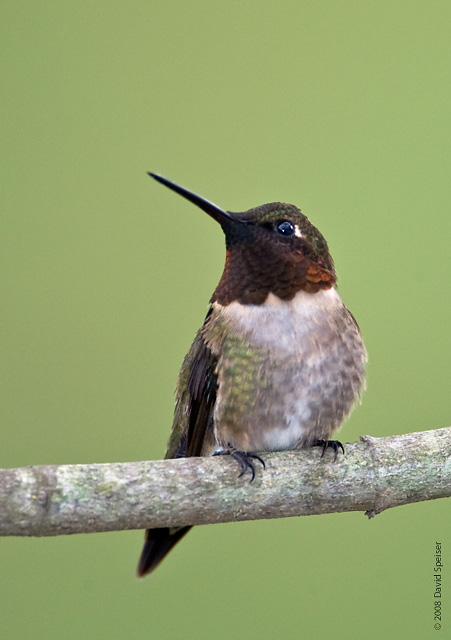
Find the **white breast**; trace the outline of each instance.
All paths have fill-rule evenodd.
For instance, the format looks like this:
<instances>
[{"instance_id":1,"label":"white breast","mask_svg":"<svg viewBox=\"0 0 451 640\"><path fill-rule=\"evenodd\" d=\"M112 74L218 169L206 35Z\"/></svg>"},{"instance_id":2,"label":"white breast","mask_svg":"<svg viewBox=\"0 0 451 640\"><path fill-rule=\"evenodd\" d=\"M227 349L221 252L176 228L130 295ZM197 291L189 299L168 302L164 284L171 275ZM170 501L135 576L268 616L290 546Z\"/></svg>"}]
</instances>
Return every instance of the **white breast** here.
<instances>
[{"instance_id":1,"label":"white breast","mask_svg":"<svg viewBox=\"0 0 451 640\"><path fill-rule=\"evenodd\" d=\"M310 336L330 319L331 314L343 306L342 300L334 288L313 293L299 291L293 299L285 302L270 292L264 304L258 305L244 305L236 301L232 302L226 307L222 307L216 303L218 310L225 319L231 331L235 331L241 335L246 335L254 345L265 347L270 351L275 350L280 354L304 349L306 336Z\"/></svg>"}]
</instances>

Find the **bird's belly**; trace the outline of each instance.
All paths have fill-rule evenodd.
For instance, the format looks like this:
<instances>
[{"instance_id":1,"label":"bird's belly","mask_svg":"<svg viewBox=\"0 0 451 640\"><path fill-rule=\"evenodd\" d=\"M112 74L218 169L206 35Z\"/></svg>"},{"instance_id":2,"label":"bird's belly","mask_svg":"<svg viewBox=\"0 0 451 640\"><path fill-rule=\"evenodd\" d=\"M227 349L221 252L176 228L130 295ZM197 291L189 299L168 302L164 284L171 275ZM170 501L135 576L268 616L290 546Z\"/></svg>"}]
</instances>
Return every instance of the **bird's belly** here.
<instances>
[{"instance_id":1,"label":"bird's belly","mask_svg":"<svg viewBox=\"0 0 451 640\"><path fill-rule=\"evenodd\" d=\"M261 317L249 317L251 310L234 319L240 331L228 331L218 367L218 394L213 417L216 442L219 448L231 446L243 451L259 451L292 449L319 439L328 439L349 414L363 386L366 354L359 332L352 318L336 294L329 299L335 304L328 313L317 313L317 309L293 308L289 317L281 315L276 305L268 315L261 307L256 311ZM243 339L243 328L247 330Z\"/></svg>"},{"instance_id":2,"label":"bird's belly","mask_svg":"<svg viewBox=\"0 0 451 640\"><path fill-rule=\"evenodd\" d=\"M360 386L350 371L345 367L320 355L288 362L261 361L257 372L255 365L255 353L248 369L249 376L241 369L241 383L232 390L227 383L223 385L223 393L219 393L214 415L216 440L223 446L231 445L241 450L256 451L292 449L319 439L327 439L349 413L353 405Z\"/></svg>"}]
</instances>

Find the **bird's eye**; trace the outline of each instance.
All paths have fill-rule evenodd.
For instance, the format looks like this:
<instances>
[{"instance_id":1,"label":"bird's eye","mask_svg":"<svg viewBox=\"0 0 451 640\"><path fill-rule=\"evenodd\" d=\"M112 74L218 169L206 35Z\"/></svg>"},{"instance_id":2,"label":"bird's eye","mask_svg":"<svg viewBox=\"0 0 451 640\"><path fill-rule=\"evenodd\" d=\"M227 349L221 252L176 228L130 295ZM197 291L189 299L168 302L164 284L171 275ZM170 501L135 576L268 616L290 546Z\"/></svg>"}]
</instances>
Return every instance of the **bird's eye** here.
<instances>
[{"instance_id":1,"label":"bird's eye","mask_svg":"<svg viewBox=\"0 0 451 640\"><path fill-rule=\"evenodd\" d=\"M276 223L276 229L279 234L285 236L290 236L294 234L295 232L295 226L291 221L287 220L282 220Z\"/></svg>"}]
</instances>

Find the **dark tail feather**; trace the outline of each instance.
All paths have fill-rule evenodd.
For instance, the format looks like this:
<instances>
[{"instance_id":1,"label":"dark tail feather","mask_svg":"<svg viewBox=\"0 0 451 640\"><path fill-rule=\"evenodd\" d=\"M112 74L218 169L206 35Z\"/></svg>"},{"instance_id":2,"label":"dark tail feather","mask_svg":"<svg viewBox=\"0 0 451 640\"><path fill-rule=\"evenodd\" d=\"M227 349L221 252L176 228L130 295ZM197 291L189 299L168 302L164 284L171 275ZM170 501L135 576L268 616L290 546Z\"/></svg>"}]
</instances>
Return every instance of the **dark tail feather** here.
<instances>
[{"instance_id":1,"label":"dark tail feather","mask_svg":"<svg viewBox=\"0 0 451 640\"><path fill-rule=\"evenodd\" d=\"M146 529L145 541L138 565L137 573L138 577L143 577L153 571L177 542L191 529L191 525L174 529L166 528Z\"/></svg>"}]
</instances>

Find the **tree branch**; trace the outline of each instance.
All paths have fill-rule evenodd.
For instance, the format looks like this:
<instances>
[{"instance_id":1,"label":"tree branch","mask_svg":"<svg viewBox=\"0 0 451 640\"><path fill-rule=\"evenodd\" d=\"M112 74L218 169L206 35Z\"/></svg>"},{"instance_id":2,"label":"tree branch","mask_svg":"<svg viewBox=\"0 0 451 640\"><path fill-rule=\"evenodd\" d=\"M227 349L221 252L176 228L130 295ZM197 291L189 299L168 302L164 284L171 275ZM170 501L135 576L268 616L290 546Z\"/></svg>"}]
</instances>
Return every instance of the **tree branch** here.
<instances>
[{"instance_id":1,"label":"tree branch","mask_svg":"<svg viewBox=\"0 0 451 640\"><path fill-rule=\"evenodd\" d=\"M346 455L333 462L333 451L327 450L321 460L321 448L265 454L266 470L257 467L255 482L249 483L249 474L238 479L238 464L227 456L127 463L50 466L41 466L0 470L0 536L45 536L212 523L352 511L365 511L370 517L388 508L414 502L451 496L451 428L434 430L384 438L362 437L360 442L346 445Z\"/></svg>"}]
</instances>

